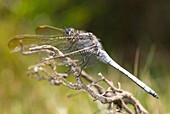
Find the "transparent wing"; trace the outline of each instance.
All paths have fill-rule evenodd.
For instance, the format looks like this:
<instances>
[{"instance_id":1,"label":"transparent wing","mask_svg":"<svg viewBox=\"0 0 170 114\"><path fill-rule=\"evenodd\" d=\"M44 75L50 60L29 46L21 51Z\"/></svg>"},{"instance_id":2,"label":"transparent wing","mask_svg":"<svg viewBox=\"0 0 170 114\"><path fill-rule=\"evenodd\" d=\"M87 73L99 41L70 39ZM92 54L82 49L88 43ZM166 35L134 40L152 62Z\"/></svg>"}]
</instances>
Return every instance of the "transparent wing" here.
<instances>
[{"instance_id":1,"label":"transparent wing","mask_svg":"<svg viewBox=\"0 0 170 114\"><path fill-rule=\"evenodd\" d=\"M67 52L65 55L77 61L77 65L81 66L82 68L87 67L94 65L95 62L96 64L97 59L96 54L92 52L92 51L95 46L96 45L91 45L91 46L83 48L77 49L79 48L72 48L72 50Z\"/></svg>"},{"instance_id":2,"label":"transparent wing","mask_svg":"<svg viewBox=\"0 0 170 114\"><path fill-rule=\"evenodd\" d=\"M93 63L91 58L93 57L96 58L90 53L86 53L88 52L84 50L82 51L83 48L88 47L88 46L84 44L87 44L86 39L88 37L76 36L75 38L79 39L78 42L78 44L82 43L85 45L82 45L82 44L77 47L77 44L75 45L68 41L74 37L69 37L65 35L65 30L63 29L58 28L46 25L41 26L37 27L35 31L37 35L20 35L16 36L10 41L8 45L11 49L15 50L19 51L21 47L21 43L24 49L34 46L47 45L55 46L57 48L65 54L69 56L73 59L74 59L78 60L80 65L87 64L88 61L88 64ZM82 33L84 33L84 31L79 31ZM17 51L13 51L15 52Z\"/></svg>"},{"instance_id":3,"label":"transparent wing","mask_svg":"<svg viewBox=\"0 0 170 114\"><path fill-rule=\"evenodd\" d=\"M21 43L23 47L30 47L40 45L51 45L57 47L57 48L62 50L68 47L68 45L70 45L68 41L67 42L68 37L61 36L55 35L17 35L19 36L15 36L8 44L9 48L12 49L20 48L21 45Z\"/></svg>"},{"instance_id":4,"label":"transparent wing","mask_svg":"<svg viewBox=\"0 0 170 114\"><path fill-rule=\"evenodd\" d=\"M64 50L61 48L72 47L68 45L70 45L69 40L73 38L70 35L70 37L65 35L65 31L66 30L55 27L46 25L42 25L42 26L37 27L35 31L37 35L19 35L14 37L8 44L9 48L14 49L18 47L20 47L21 42L23 46L27 47L37 45L51 45L56 47L60 49L62 50L60 51Z\"/></svg>"},{"instance_id":5,"label":"transparent wing","mask_svg":"<svg viewBox=\"0 0 170 114\"><path fill-rule=\"evenodd\" d=\"M66 37L65 34L65 30L63 29L58 28L46 25L42 25L42 26L37 27L35 31L37 35L20 35L16 36L10 41L8 45L10 47L8 48L14 49L20 47L21 42L24 47L28 47L36 45L50 45L55 46L60 49L67 47L69 45L68 40L69 38L70 40L70 37Z\"/></svg>"},{"instance_id":6,"label":"transparent wing","mask_svg":"<svg viewBox=\"0 0 170 114\"><path fill-rule=\"evenodd\" d=\"M86 67L90 67L94 65L97 61L96 55L92 53L86 52L80 52L75 55L70 55L70 57L76 59L77 61L78 59L77 64L83 68Z\"/></svg>"}]
</instances>

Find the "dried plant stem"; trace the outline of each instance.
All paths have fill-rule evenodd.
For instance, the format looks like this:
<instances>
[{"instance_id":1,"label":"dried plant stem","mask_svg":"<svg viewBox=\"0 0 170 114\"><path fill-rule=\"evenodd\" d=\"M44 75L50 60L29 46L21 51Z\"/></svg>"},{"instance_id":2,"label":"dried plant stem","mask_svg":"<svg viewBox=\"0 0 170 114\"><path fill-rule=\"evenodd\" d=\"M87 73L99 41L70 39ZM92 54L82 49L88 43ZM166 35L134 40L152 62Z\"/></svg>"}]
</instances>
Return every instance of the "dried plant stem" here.
<instances>
[{"instance_id":1,"label":"dried plant stem","mask_svg":"<svg viewBox=\"0 0 170 114\"><path fill-rule=\"evenodd\" d=\"M66 56L59 50L55 47L48 45L41 45L43 46L38 46L29 48L29 50L25 51L22 48L22 54L26 54L27 55L35 53L46 53L50 55L47 57L43 57L39 63L29 67L29 70L33 70L29 72L29 75L36 75L40 79L48 80L51 84L56 85L61 85L61 84L67 87L76 91L81 90L85 91L93 97L95 101L100 101L104 106L104 104L108 104L108 114L122 114L125 112L129 114L135 114L133 113L140 114L148 114L147 110L143 107L137 99L130 93L121 89L121 87L120 83L118 83L118 87L115 87L113 83L107 79L100 73L97 75L99 75L99 79L95 79L84 71L76 64L75 60L73 60L67 56ZM57 63L55 58L60 57L61 61L69 68L69 72L65 73L59 73L56 71L56 67ZM73 74L75 79L76 79L76 83L74 84L66 79L68 77L71 72ZM127 105L127 104L131 104L134 108L135 112L132 111ZM107 86L107 88L102 87L99 82L104 82ZM90 83L86 84L82 81L82 78L88 82Z\"/></svg>"}]
</instances>

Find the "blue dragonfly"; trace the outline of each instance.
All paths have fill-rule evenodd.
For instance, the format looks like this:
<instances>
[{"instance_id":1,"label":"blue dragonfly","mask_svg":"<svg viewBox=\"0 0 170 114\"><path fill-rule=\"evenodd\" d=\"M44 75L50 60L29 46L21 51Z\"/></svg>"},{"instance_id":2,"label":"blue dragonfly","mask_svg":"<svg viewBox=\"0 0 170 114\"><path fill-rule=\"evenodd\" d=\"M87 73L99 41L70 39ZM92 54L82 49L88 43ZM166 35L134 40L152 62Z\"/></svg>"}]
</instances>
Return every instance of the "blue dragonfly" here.
<instances>
[{"instance_id":1,"label":"blue dragonfly","mask_svg":"<svg viewBox=\"0 0 170 114\"><path fill-rule=\"evenodd\" d=\"M153 90L148 86L132 74L122 67L111 58L103 48L101 42L100 44L99 40L93 33L80 30L77 30L73 28L70 28L62 29L51 26L45 25L36 28L35 33L36 31L36 35L19 35L14 37L8 44L9 48L13 49L12 52L22 51L22 55L26 51L31 47L39 46L44 45L50 45L55 47L65 54L65 56L69 56L78 59L83 67L93 64L93 61L98 60L104 63L108 64L112 66L123 73L140 87L146 91L148 93L157 98L159 98L159 97L154 90Z\"/></svg>"}]
</instances>

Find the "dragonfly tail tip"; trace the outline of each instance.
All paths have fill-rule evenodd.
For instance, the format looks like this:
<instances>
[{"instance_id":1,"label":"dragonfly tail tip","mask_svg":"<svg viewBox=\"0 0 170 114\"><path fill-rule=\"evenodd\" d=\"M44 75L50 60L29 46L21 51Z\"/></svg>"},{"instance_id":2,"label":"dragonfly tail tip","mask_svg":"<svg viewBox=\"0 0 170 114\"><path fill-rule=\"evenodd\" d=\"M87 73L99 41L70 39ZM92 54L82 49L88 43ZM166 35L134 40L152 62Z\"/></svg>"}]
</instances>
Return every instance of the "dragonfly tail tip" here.
<instances>
[{"instance_id":1,"label":"dragonfly tail tip","mask_svg":"<svg viewBox=\"0 0 170 114\"><path fill-rule=\"evenodd\" d=\"M159 96L155 93L156 94L152 94L152 96L158 99L159 99Z\"/></svg>"}]
</instances>

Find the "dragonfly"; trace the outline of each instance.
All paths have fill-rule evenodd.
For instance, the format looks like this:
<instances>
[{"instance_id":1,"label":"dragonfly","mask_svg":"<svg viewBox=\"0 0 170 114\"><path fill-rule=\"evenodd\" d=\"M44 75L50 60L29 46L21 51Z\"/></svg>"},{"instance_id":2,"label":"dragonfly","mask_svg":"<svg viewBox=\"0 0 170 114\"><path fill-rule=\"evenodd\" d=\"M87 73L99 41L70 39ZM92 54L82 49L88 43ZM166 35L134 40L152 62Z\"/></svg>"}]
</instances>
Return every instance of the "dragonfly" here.
<instances>
[{"instance_id":1,"label":"dragonfly","mask_svg":"<svg viewBox=\"0 0 170 114\"><path fill-rule=\"evenodd\" d=\"M100 42L99 38L96 37L93 33L84 31L82 30L77 30L73 28L67 28L63 29L47 25L44 25L37 27L35 31L36 35L26 35L28 34L15 36L12 40L9 41L8 45L12 50L12 52L24 51L23 50L31 47L43 45L51 45L55 47L64 53L64 55L69 56L77 57L78 59L82 59L79 61L84 61L79 64L84 64L83 67L87 66L94 63L93 62L94 60L98 60L102 62L110 65L118 70L134 82L140 87L155 98L159 98L158 94L157 93L131 73L125 69L112 59L109 55L103 48L101 43Z\"/></svg>"}]
</instances>

